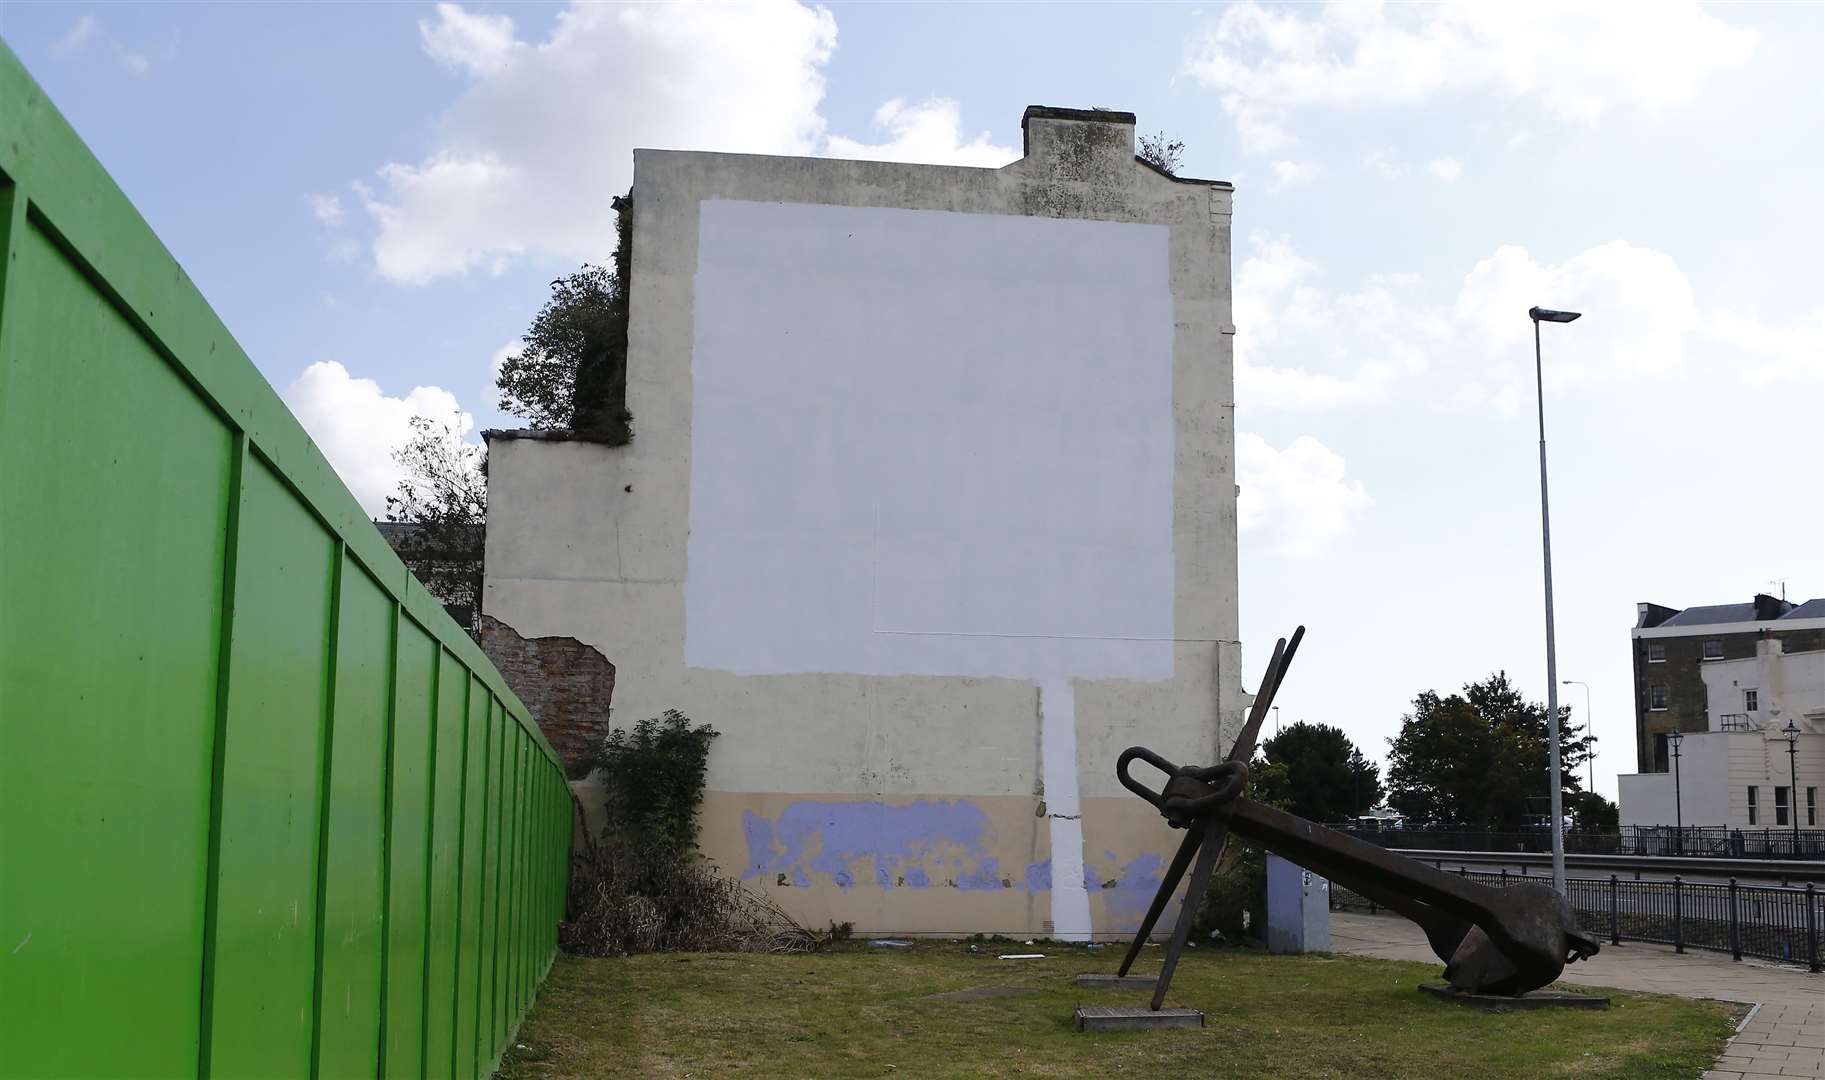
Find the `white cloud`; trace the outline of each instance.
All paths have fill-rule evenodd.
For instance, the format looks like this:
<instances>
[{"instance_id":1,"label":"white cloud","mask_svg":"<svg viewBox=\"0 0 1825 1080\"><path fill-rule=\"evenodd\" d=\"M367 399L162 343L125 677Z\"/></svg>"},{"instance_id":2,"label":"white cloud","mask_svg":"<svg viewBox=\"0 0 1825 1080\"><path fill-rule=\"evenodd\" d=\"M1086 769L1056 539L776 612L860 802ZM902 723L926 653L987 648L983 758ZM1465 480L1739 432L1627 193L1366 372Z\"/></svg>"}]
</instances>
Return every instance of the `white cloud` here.
<instances>
[{"instance_id":1,"label":"white cloud","mask_svg":"<svg viewBox=\"0 0 1825 1080\"><path fill-rule=\"evenodd\" d=\"M403 474L392 454L411 437L409 421L418 415L449 424L461 437L474 430L474 416L461 409L455 396L444 388L417 386L403 397L388 397L373 379L356 379L337 361L311 363L284 391L283 399L366 511L373 516L384 514L386 497L394 493Z\"/></svg>"},{"instance_id":2,"label":"white cloud","mask_svg":"<svg viewBox=\"0 0 1825 1080\"><path fill-rule=\"evenodd\" d=\"M1422 302L1422 283L1407 275L1377 275L1347 293L1332 293L1318 284L1318 266L1297 253L1286 238L1251 237L1252 252L1235 272L1234 300L1237 399L1244 406L1310 411L1377 401L1394 380L1425 373L1450 337L1449 320Z\"/></svg>"},{"instance_id":3,"label":"white cloud","mask_svg":"<svg viewBox=\"0 0 1825 1080\"><path fill-rule=\"evenodd\" d=\"M1397 179L1407 172L1407 165L1399 160L1392 148L1384 146L1370 149L1364 156L1364 167L1385 179Z\"/></svg>"},{"instance_id":4,"label":"white cloud","mask_svg":"<svg viewBox=\"0 0 1825 1080\"><path fill-rule=\"evenodd\" d=\"M50 51L53 56L64 56L80 50L97 37L101 27L98 19L92 14L82 14L66 33L50 46Z\"/></svg>"},{"instance_id":5,"label":"white cloud","mask_svg":"<svg viewBox=\"0 0 1825 1080\"><path fill-rule=\"evenodd\" d=\"M1311 436L1300 436L1283 449L1276 449L1259 435L1239 432L1236 438L1236 468L1240 491L1237 502L1238 532L1254 535L1272 548L1290 554L1312 554L1343 533L1358 514L1372 503L1359 481L1347 479L1345 460Z\"/></svg>"},{"instance_id":6,"label":"white cloud","mask_svg":"<svg viewBox=\"0 0 1825 1080\"><path fill-rule=\"evenodd\" d=\"M1308 184L1318 175L1319 169L1315 163L1286 160L1275 160L1271 166L1273 178L1272 187L1277 190Z\"/></svg>"},{"instance_id":7,"label":"white cloud","mask_svg":"<svg viewBox=\"0 0 1825 1080\"><path fill-rule=\"evenodd\" d=\"M809 154L820 147L825 124L817 110L825 90L821 67L836 43L832 14L785 0L757 0L739 5L616 6L578 3L560 13L548 39L535 43L520 41L508 17L476 15L446 3L423 26L424 47L434 58L469 75L469 86L441 120L433 151L416 162L392 162L379 170L380 186L363 200L380 229L373 245L375 268L388 280L409 284L501 266L531 251L572 261L605 259L615 242L610 197L628 189L634 147L711 148L733 152Z\"/></svg>"},{"instance_id":8,"label":"white cloud","mask_svg":"<svg viewBox=\"0 0 1825 1080\"><path fill-rule=\"evenodd\" d=\"M1756 32L1709 14L1693 0L1592 5L1569 2L1518 4L1458 0L1430 6L1339 2L1318 7L1266 7L1250 1L1228 6L1188 48L1183 70L1214 91L1234 122L1246 152L1270 152L1291 143L1284 124L1291 113L1309 107L1391 107L1417 104L1440 96L1476 93L1534 100L1552 116L1590 124L1618 105L1658 110L1690 101L1713 72L1745 63L1757 44Z\"/></svg>"},{"instance_id":9,"label":"white cloud","mask_svg":"<svg viewBox=\"0 0 1825 1080\"><path fill-rule=\"evenodd\" d=\"M1428 169L1437 177L1446 182L1455 182L1460 176L1462 172L1462 165L1458 160L1452 157L1441 157L1428 162Z\"/></svg>"},{"instance_id":10,"label":"white cloud","mask_svg":"<svg viewBox=\"0 0 1825 1080\"><path fill-rule=\"evenodd\" d=\"M506 68L515 50L523 47L516 39L512 19L505 15L486 15L470 13L453 3L438 3L436 20L420 20L419 27L425 50L433 59L454 69L474 75L495 75Z\"/></svg>"},{"instance_id":11,"label":"white cloud","mask_svg":"<svg viewBox=\"0 0 1825 1080\"><path fill-rule=\"evenodd\" d=\"M1704 375L1763 383L1825 375L1825 317L1818 311L1788 326L1766 325L1750 312L1707 308L1673 258L1617 239L1554 264L1540 262L1524 248L1505 245L1474 265L1457 285L1428 283L1410 275L1376 275L1342 292L1324 287L1319 267L1282 238L1255 236L1236 274L1234 298L1237 398L1242 407L1310 411L1380 402L1406 380L1427 377L1431 399L1456 407L1518 408L1531 397L1532 364L1526 362L1532 330L1526 310L1537 304L1583 311L1583 319L1555 336L1556 363L1547 370L1548 387L1584 384L1626 385L1641 379Z\"/></svg>"},{"instance_id":12,"label":"white cloud","mask_svg":"<svg viewBox=\"0 0 1825 1080\"><path fill-rule=\"evenodd\" d=\"M960 106L952 99L933 98L912 106L897 98L884 103L874 114L875 125L890 137L886 143L868 144L841 136L829 136L824 152L836 158L987 167L1001 167L1022 156L1018 149L994 144L986 131L978 133L972 142L963 141Z\"/></svg>"},{"instance_id":13,"label":"white cloud","mask_svg":"<svg viewBox=\"0 0 1825 1080\"><path fill-rule=\"evenodd\" d=\"M306 201L317 221L328 226L338 226L344 219L344 209L340 199L336 194L311 193L306 195Z\"/></svg>"}]
</instances>

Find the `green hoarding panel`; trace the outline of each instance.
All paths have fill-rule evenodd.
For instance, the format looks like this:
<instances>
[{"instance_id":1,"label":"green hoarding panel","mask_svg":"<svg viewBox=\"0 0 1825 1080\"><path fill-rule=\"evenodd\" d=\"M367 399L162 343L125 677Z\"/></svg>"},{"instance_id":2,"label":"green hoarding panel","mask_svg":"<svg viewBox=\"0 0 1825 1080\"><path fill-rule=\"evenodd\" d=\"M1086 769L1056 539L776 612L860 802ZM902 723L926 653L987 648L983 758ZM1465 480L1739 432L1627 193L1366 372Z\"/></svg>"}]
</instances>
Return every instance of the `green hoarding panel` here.
<instances>
[{"instance_id":1,"label":"green hoarding panel","mask_svg":"<svg viewBox=\"0 0 1825 1080\"><path fill-rule=\"evenodd\" d=\"M459 906L461 799L464 789L463 756L467 743L465 724L467 718L469 673L446 652L440 665L435 789L438 793L432 816L426 1000L425 1004L424 1055L426 1076L449 1075L454 1034L454 985Z\"/></svg>"},{"instance_id":2,"label":"green hoarding panel","mask_svg":"<svg viewBox=\"0 0 1825 1080\"><path fill-rule=\"evenodd\" d=\"M234 579L225 711L219 751L218 872L212 923L212 964L205 970L206 1072L214 1077L308 1075L312 1033L319 791L334 578L339 552L330 537L263 462L249 454L243 465L238 532L234 540Z\"/></svg>"},{"instance_id":3,"label":"green hoarding panel","mask_svg":"<svg viewBox=\"0 0 1825 1080\"><path fill-rule=\"evenodd\" d=\"M0 191L8 249L0 327L0 473L0 876L0 1072L39 1077L195 1073L222 573L231 433L23 210L17 188ZM108 1038L72 1029L72 1017L111 1017ZM69 430L72 416L113 436L101 442Z\"/></svg>"},{"instance_id":4,"label":"green hoarding panel","mask_svg":"<svg viewBox=\"0 0 1825 1080\"><path fill-rule=\"evenodd\" d=\"M494 668L403 565L168 252L10 52L0 45L0 813L0 1078L123 1076L489 1076L548 963L567 864L569 806L545 795L563 783L556 755Z\"/></svg>"},{"instance_id":5,"label":"green hoarding panel","mask_svg":"<svg viewBox=\"0 0 1825 1080\"><path fill-rule=\"evenodd\" d=\"M329 792L324 818L320 982L318 997L318 1075L328 1077L371 1074L377 1061L381 1003L379 996L384 902L384 858L386 725L391 695L395 604L369 577L345 554L338 611L336 680L331 714Z\"/></svg>"},{"instance_id":6,"label":"green hoarding panel","mask_svg":"<svg viewBox=\"0 0 1825 1080\"><path fill-rule=\"evenodd\" d=\"M472 1075L477 1068L476 1049L478 962L480 932L483 843L484 787L488 730L491 719L492 695L484 683L472 677L470 684L464 778L459 927L456 970L452 988L455 1020L451 1051L453 1075Z\"/></svg>"},{"instance_id":7,"label":"green hoarding panel","mask_svg":"<svg viewBox=\"0 0 1825 1080\"><path fill-rule=\"evenodd\" d=\"M398 637L397 674L393 734L388 933L386 981L384 1075L390 1078L416 1077L422 1073L429 845L429 812L432 778L432 717L435 706L439 649L435 641L414 623L402 620Z\"/></svg>"}]
</instances>

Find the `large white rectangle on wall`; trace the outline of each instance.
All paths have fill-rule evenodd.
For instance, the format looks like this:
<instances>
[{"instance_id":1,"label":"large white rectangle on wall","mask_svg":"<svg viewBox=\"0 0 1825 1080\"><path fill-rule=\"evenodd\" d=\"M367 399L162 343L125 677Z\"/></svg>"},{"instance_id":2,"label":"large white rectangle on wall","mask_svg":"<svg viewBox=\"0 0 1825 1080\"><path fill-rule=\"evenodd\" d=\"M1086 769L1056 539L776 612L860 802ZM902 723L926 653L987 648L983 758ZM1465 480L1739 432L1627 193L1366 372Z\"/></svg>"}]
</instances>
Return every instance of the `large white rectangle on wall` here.
<instances>
[{"instance_id":1,"label":"large white rectangle on wall","mask_svg":"<svg viewBox=\"0 0 1825 1080\"><path fill-rule=\"evenodd\" d=\"M709 200L702 204L694 306L692 449L686 609L686 663L744 674L834 673L1006 676L1054 684L1075 678L1170 678L1174 611L1172 336L1167 227L998 215Z\"/></svg>"}]
</instances>

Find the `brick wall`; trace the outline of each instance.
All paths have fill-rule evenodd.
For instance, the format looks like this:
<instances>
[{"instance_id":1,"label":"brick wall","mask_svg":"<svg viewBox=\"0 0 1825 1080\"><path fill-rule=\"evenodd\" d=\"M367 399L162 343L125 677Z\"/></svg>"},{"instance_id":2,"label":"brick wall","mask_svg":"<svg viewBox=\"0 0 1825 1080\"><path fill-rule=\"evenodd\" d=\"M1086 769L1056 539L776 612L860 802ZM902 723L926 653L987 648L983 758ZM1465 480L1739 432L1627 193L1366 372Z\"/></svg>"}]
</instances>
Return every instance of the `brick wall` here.
<instances>
[{"instance_id":1,"label":"brick wall","mask_svg":"<svg viewBox=\"0 0 1825 1080\"><path fill-rule=\"evenodd\" d=\"M616 668L598 650L571 637L524 638L511 626L485 614L480 617L479 640L483 650L534 717L574 780L587 772L581 763L592 745L609 732Z\"/></svg>"}]
</instances>

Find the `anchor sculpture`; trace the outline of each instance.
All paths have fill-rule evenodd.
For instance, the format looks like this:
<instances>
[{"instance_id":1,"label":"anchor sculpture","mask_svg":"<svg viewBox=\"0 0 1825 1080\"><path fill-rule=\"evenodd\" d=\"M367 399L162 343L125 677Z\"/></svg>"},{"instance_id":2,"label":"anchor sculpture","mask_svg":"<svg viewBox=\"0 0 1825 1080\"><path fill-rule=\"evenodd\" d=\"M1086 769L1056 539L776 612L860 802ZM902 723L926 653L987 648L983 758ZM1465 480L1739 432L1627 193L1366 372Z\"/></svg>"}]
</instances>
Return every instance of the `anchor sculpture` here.
<instances>
[{"instance_id":1,"label":"anchor sculpture","mask_svg":"<svg viewBox=\"0 0 1825 1080\"><path fill-rule=\"evenodd\" d=\"M1157 808L1170 826L1187 832L1117 972L1125 977L1195 856L1196 863L1155 986L1150 1008L1160 1010L1199 905L1231 832L1405 917L1421 927L1435 953L1446 965L1444 976L1457 991L1514 996L1551 984L1569 963L1597 954L1600 942L1579 930L1570 901L1550 888L1534 882L1500 890L1478 884L1247 798L1248 766L1262 722L1305 633L1301 625L1290 638L1278 641L1246 722L1226 761L1212 766L1178 766L1145 747L1130 747L1119 756L1116 773L1122 784ZM1130 775L1130 765L1140 759L1167 776L1161 790L1150 789Z\"/></svg>"}]
</instances>

